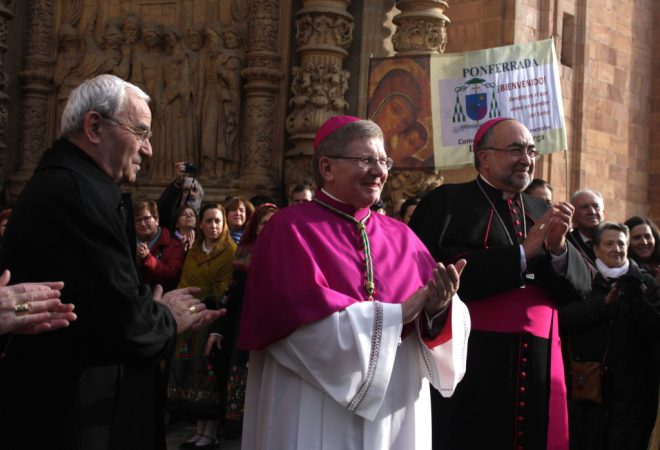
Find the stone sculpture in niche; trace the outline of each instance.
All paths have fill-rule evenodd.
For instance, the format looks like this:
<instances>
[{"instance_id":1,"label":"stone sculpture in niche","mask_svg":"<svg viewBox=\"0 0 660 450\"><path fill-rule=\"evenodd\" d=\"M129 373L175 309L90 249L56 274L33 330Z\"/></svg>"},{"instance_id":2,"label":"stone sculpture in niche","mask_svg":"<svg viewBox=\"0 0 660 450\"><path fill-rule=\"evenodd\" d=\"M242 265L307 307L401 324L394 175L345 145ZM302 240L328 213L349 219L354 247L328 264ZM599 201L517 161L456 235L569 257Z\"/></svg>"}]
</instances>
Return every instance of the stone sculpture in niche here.
<instances>
[{"instance_id":1,"label":"stone sculpture in niche","mask_svg":"<svg viewBox=\"0 0 660 450\"><path fill-rule=\"evenodd\" d=\"M192 85L190 81L191 74L189 56L181 42L181 31L174 29L169 29L164 34L164 39L166 50L166 55L163 59L162 66L164 85L161 104L163 113L161 127L169 132L169 136L166 136L161 146L162 160L169 162L184 161L188 160L186 152L190 145L196 141L195 116L194 111ZM172 163L159 168L162 171L172 170Z\"/></svg>"},{"instance_id":2,"label":"stone sculpture in niche","mask_svg":"<svg viewBox=\"0 0 660 450\"><path fill-rule=\"evenodd\" d=\"M82 42L80 37L74 27L67 23L63 23L60 27L58 34L58 55L55 66L53 80L55 88L57 92L57 106L56 115L57 123L59 123L65 104L72 89L79 85L82 80L78 71L76 70L82 60Z\"/></svg>"}]
</instances>

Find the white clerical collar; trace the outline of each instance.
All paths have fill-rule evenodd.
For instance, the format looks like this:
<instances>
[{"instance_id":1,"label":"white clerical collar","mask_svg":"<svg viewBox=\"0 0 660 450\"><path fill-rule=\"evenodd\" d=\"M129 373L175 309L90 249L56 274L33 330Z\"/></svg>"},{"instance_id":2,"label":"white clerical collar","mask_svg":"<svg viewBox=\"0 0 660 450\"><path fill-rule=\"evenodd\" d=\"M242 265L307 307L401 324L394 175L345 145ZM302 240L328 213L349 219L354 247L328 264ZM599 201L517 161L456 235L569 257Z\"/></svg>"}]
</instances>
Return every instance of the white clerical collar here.
<instances>
[{"instance_id":1,"label":"white clerical collar","mask_svg":"<svg viewBox=\"0 0 660 450\"><path fill-rule=\"evenodd\" d=\"M348 204L348 203L341 200L331 194L326 190L323 188L320 190L332 199L343 204Z\"/></svg>"},{"instance_id":2,"label":"white clerical collar","mask_svg":"<svg viewBox=\"0 0 660 450\"><path fill-rule=\"evenodd\" d=\"M514 197L519 193L513 193L501 190L495 186L489 181L481 174L479 174L479 177L487 184L497 190L500 190L502 193L502 198L506 200L510 198Z\"/></svg>"}]
</instances>

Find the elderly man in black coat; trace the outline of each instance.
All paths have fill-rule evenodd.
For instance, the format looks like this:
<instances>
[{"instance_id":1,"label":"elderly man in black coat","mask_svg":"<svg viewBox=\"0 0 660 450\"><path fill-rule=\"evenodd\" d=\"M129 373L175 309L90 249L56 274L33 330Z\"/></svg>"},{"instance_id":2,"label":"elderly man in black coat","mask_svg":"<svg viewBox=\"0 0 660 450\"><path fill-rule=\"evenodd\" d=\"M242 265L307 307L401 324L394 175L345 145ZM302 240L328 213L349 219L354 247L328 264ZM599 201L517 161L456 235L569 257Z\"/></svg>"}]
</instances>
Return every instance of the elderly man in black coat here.
<instances>
[{"instance_id":1,"label":"elderly man in black coat","mask_svg":"<svg viewBox=\"0 0 660 450\"><path fill-rule=\"evenodd\" d=\"M121 191L119 183L133 182L144 160L152 155L150 141L151 114L147 103L150 98L137 87L111 75L102 75L83 83L71 93L62 117L61 136L43 156L14 209L0 259L0 267L11 269L15 281L46 280L63 281L62 302L75 302L78 319L70 327L40 336L14 335L0 366L0 446L4 450L42 448L68 450L134 449L147 450L164 445L163 423L157 412L156 360L168 355L178 332L207 325L222 313L207 310L193 295L199 291L194 288L176 290L163 295L161 288L153 291L141 284L136 266L134 226L130 198Z\"/></svg>"}]
</instances>

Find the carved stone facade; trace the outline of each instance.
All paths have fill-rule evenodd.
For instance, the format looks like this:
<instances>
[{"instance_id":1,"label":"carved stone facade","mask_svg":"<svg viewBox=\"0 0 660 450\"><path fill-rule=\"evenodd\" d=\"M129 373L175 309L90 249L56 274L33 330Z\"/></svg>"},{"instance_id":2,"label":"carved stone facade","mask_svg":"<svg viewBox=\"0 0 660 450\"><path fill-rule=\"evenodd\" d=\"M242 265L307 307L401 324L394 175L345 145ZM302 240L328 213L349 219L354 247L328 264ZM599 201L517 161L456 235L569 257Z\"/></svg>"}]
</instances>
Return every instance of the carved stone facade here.
<instances>
[{"instance_id":1,"label":"carved stone facade","mask_svg":"<svg viewBox=\"0 0 660 450\"><path fill-rule=\"evenodd\" d=\"M392 44L398 55L419 54L444 53L447 42L446 26L449 22L449 18L444 13L449 6L446 1L438 0L423 1L417 0L399 0L396 7L402 12L393 18L393 23L397 26L397 30L392 39Z\"/></svg>"},{"instance_id":2,"label":"carved stone facade","mask_svg":"<svg viewBox=\"0 0 660 450\"><path fill-rule=\"evenodd\" d=\"M241 147L244 151L241 176L232 186L235 193L248 192L252 194L272 195L276 193L276 173L274 169L275 133L276 101L280 80L284 74L280 69L281 57L279 50L279 30L280 2L273 0L252 0L250 7L249 40L247 59L248 63L242 74L246 81L245 88L245 111L241 142Z\"/></svg>"},{"instance_id":3,"label":"carved stone facade","mask_svg":"<svg viewBox=\"0 0 660 450\"><path fill-rule=\"evenodd\" d=\"M106 73L117 75L143 88L151 97L152 123L154 156L139 177L136 190L144 190L144 196L154 197L174 177L174 162L187 161L199 167L201 181L225 186L225 192L230 182L240 175L240 141L243 83L240 72L245 67L246 16L241 17L240 2L234 2L228 10L231 14L222 14L216 6L203 5L196 10L194 2L163 1L159 3L98 1L97 7L91 7L82 1L58 2L51 0L33 0L29 10L28 46L25 69L21 74L23 81L23 138L20 150L20 166L10 180L10 196L15 199L31 175L43 151L56 135L63 108L72 89L85 79Z\"/></svg>"},{"instance_id":4,"label":"carved stone facade","mask_svg":"<svg viewBox=\"0 0 660 450\"><path fill-rule=\"evenodd\" d=\"M648 214L659 220L660 216L660 149L656 136L660 127L660 71L656 70L660 53L660 31L654 25L660 18L660 4L655 0L620 0L616 15L609 14L609 0L578 1L530 2L519 0L364 0L352 3L348 0L24 0L0 0L0 176L11 203L22 190L42 153L56 135L58 118L70 90L85 77L104 72L116 73L142 85L153 98L155 158L139 177L135 192L154 199L171 179L174 161L184 160L197 164L209 200L219 200L230 194L282 194L298 183L311 181L309 164L315 130L329 115L350 113L362 116L366 112L369 57L470 51L556 36L569 145L569 155L555 154L537 160L537 174L553 183L556 197L563 200L574 190L586 187L604 191L609 217L619 220L634 214ZM434 172L393 172L386 187L388 199L408 197L440 182L462 182L475 176L472 168ZM353 15L361 21L353 28Z\"/></svg>"},{"instance_id":5,"label":"carved stone facade","mask_svg":"<svg viewBox=\"0 0 660 450\"><path fill-rule=\"evenodd\" d=\"M19 167L17 172L8 179L7 190L10 198L16 198L31 175L48 141L48 122L49 98L52 91L51 83L52 79L51 69L52 65L51 50L50 44L54 37L54 21L55 5L53 0L33 0L28 11L27 53L24 69L19 75L22 80L23 98L23 106L22 125L23 133L19 148Z\"/></svg>"},{"instance_id":6,"label":"carved stone facade","mask_svg":"<svg viewBox=\"0 0 660 450\"><path fill-rule=\"evenodd\" d=\"M290 192L296 184L312 184L309 166L313 150L312 146L315 133L319 126L331 116L345 114L349 106L346 97L350 73L343 69L343 62L348 56L348 51L353 39L353 16L347 12L350 0L333 0L321 3L314 0L302 0L302 7L296 14L296 30L295 41L300 62L298 66L292 67L291 96L289 104L291 111L286 120L286 128L294 147L286 153L285 168L286 193Z\"/></svg>"},{"instance_id":7,"label":"carved stone facade","mask_svg":"<svg viewBox=\"0 0 660 450\"><path fill-rule=\"evenodd\" d=\"M5 140L5 131L8 120L8 115L7 102L9 98L7 91L8 74L4 70L4 58L7 48L8 31L9 23L13 17L11 0L0 0L0 177L4 177L5 171L5 159L7 150L7 146Z\"/></svg>"}]
</instances>

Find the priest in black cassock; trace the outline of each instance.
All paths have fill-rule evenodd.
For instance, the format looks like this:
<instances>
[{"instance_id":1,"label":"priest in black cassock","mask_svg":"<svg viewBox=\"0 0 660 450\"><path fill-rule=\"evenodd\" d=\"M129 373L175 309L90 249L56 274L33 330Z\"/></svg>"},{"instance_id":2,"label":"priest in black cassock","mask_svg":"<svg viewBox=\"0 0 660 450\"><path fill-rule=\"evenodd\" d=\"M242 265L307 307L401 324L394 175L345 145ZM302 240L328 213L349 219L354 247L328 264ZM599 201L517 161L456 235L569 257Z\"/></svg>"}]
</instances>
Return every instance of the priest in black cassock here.
<instances>
[{"instance_id":1,"label":"priest in black cassock","mask_svg":"<svg viewBox=\"0 0 660 450\"><path fill-rule=\"evenodd\" d=\"M561 202L551 205L522 193L534 176L535 159L539 154L530 131L515 119L497 118L484 123L476 133L473 145L478 178L468 183L441 186L428 194L417 207L410 224L438 262L450 263L464 257L468 262L463 274L459 294L470 310L473 330L469 341L466 376L451 399L433 398L433 420L434 448L446 450L495 449L568 449L568 425L566 407L566 392L557 323L557 305L589 293L591 281L590 273L581 255L566 239L574 209L569 203Z\"/></svg>"}]
</instances>

